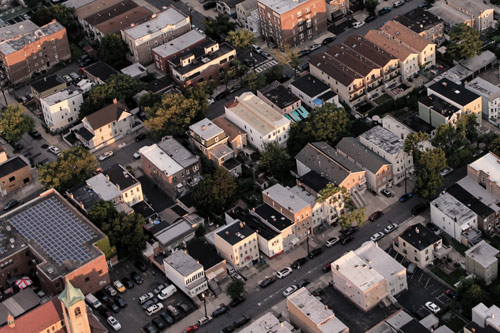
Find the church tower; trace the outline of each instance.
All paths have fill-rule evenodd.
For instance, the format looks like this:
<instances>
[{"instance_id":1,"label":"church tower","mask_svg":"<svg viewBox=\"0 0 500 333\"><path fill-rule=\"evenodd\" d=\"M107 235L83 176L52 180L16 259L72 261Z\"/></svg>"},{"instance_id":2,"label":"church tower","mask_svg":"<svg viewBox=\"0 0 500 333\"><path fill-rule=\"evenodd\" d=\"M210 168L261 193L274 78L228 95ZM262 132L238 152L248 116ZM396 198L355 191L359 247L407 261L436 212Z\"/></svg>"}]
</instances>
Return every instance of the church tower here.
<instances>
[{"instance_id":1,"label":"church tower","mask_svg":"<svg viewBox=\"0 0 500 333\"><path fill-rule=\"evenodd\" d=\"M91 333L88 317L86 310L85 298L81 290L73 287L69 280L66 280L65 288L62 293L58 297L62 304L62 308L63 312L65 325L67 333Z\"/></svg>"}]
</instances>

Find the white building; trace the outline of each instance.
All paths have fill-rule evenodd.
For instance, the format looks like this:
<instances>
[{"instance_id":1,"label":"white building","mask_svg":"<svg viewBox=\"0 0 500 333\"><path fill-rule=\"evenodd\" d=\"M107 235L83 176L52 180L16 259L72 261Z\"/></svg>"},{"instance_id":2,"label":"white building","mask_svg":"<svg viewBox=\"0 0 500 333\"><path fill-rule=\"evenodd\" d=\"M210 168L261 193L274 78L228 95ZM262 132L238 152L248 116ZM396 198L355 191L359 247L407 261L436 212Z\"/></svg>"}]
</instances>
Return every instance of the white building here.
<instances>
[{"instance_id":1,"label":"white building","mask_svg":"<svg viewBox=\"0 0 500 333\"><path fill-rule=\"evenodd\" d=\"M40 99L40 102L45 122L51 131L56 131L61 130L74 123L79 119L79 115L80 107L83 102L83 95L80 91L73 88L72 86L66 89Z\"/></svg>"},{"instance_id":2,"label":"white building","mask_svg":"<svg viewBox=\"0 0 500 333\"><path fill-rule=\"evenodd\" d=\"M482 328L486 328L488 326L492 327L496 331L500 331L500 308L495 305L488 307L482 303L480 303L473 308L472 309L472 321L478 325ZM485 330L485 332L490 332L490 330Z\"/></svg>"},{"instance_id":3,"label":"white building","mask_svg":"<svg viewBox=\"0 0 500 333\"><path fill-rule=\"evenodd\" d=\"M259 253L257 233L246 225L243 221L240 223L235 223L221 227L213 233L215 246L219 254L230 264L237 269L240 269L252 265L253 260L259 259Z\"/></svg>"},{"instance_id":4,"label":"white building","mask_svg":"<svg viewBox=\"0 0 500 333\"><path fill-rule=\"evenodd\" d=\"M166 277L178 288L191 297L195 297L208 289L208 285L203 266L184 251L178 250L164 259L164 266Z\"/></svg>"},{"instance_id":5,"label":"white building","mask_svg":"<svg viewBox=\"0 0 500 333\"><path fill-rule=\"evenodd\" d=\"M471 274L473 274L485 281L487 285L496 280L498 275L498 258L499 250L483 240L472 247L465 252L465 259L466 271Z\"/></svg>"},{"instance_id":6,"label":"white building","mask_svg":"<svg viewBox=\"0 0 500 333\"><path fill-rule=\"evenodd\" d=\"M281 322L275 315L270 312L268 312L256 319L238 332L243 333L258 333L262 332L285 333L292 333L296 331L291 324L285 321Z\"/></svg>"},{"instance_id":7,"label":"white building","mask_svg":"<svg viewBox=\"0 0 500 333\"><path fill-rule=\"evenodd\" d=\"M364 145L392 164L393 178L393 183L397 184L405 180L405 175L408 176L412 174L414 169L413 160L412 156L404 152L404 140L400 138L390 131L380 126L376 126L362 134L358 137L359 141Z\"/></svg>"},{"instance_id":8,"label":"white building","mask_svg":"<svg viewBox=\"0 0 500 333\"><path fill-rule=\"evenodd\" d=\"M464 85L469 90L481 96L482 98L482 114L484 118L491 122L496 123L498 120L498 113L500 106L499 104L500 100L500 88L497 86L485 80L480 77L478 77Z\"/></svg>"},{"instance_id":9,"label":"white building","mask_svg":"<svg viewBox=\"0 0 500 333\"><path fill-rule=\"evenodd\" d=\"M235 98L234 102L225 106L225 112L226 118L247 133L247 141L261 152L264 148L265 144L272 142L277 142L280 146L285 147L288 139L288 135L291 121L286 118L251 92L246 92Z\"/></svg>"},{"instance_id":10,"label":"white building","mask_svg":"<svg viewBox=\"0 0 500 333\"><path fill-rule=\"evenodd\" d=\"M410 134L414 133L416 132L392 116L388 114L382 118L382 127L390 131L403 140ZM433 147L430 141L426 140L427 141L420 142L418 148L421 150L432 149ZM430 139L430 134L429 137Z\"/></svg>"},{"instance_id":11,"label":"white building","mask_svg":"<svg viewBox=\"0 0 500 333\"><path fill-rule=\"evenodd\" d=\"M462 240L462 232L471 229L478 229L477 215L465 205L448 193L444 193L430 203L431 213L431 222L433 223L449 235L461 243Z\"/></svg>"}]
</instances>

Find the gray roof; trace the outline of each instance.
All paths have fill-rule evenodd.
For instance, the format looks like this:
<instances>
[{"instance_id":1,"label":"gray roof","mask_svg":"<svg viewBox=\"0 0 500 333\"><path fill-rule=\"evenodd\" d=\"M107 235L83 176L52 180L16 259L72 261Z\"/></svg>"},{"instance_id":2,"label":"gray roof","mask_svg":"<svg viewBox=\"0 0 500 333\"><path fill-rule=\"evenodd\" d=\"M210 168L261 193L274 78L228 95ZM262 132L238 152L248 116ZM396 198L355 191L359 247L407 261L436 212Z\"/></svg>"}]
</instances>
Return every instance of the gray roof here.
<instances>
[{"instance_id":1,"label":"gray roof","mask_svg":"<svg viewBox=\"0 0 500 333\"><path fill-rule=\"evenodd\" d=\"M375 174L379 171L382 166L390 164L389 162L360 143L358 139L351 137L345 137L335 146L338 150L347 155L347 157L353 160L364 168Z\"/></svg>"},{"instance_id":2,"label":"gray roof","mask_svg":"<svg viewBox=\"0 0 500 333\"><path fill-rule=\"evenodd\" d=\"M497 262L498 261L497 256L500 251L494 247L483 240L465 252L466 257L470 257L471 258L480 264L484 267L487 267Z\"/></svg>"},{"instance_id":3,"label":"gray roof","mask_svg":"<svg viewBox=\"0 0 500 333\"><path fill-rule=\"evenodd\" d=\"M274 11L279 14L283 14L307 2L309 0L259 0L258 2L268 7Z\"/></svg>"},{"instance_id":4,"label":"gray roof","mask_svg":"<svg viewBox=\"0 0 500 333\"><path fill-rule=\"evenodd\" d=\"M396 154L401 150L404 149L404 141L397 136L393 133L386 129L381 126L376 126L359 136L362 137L391 155Z\"/></svg>"},{"instance_id":5,"label":"gray roof","mask_svg":"<svg viewBox=\"0 0 500 333\"><path fill-rule=\"evenodd\" d=\"M130 28L123 30L124 33L128 35L133 39L136 40L159 31L163 29L169 25L175 25L187 18L184 14L174 7L172 5L166 9L158 13L154 14L152 18L148 21Z\"/></svg>"},{"instance_id":6,"label":"gray roof","mask_svg":"<svg viewBox=\"0 0 500 333\"><path fill-rule=\"evenodd\" d=\"M122 102L118 102L106 106L95 112L85 117L88 122L94 130L96 130L102 127L115 121L119 120L123 112L128 112L127 108Z\"/></svg>"},{"instance_id":7,"label":"gray roof","mask_svg":"<svg viewBox=\"0 0 500 333\"><path fill-rule=\"evenodd\" d=\"M137 179L127 170L119 164L117 164L108 169L103 172L105 175L109 177L110 181L114 184L119 186L121 190L126 190L126 189L139 183Z\"/></svg>"},{"instance_id":8,"label":"gray roof","mask_svg":"<svg viewBox=\"0 0 500 333\"><path fill-rule=\"evenodd\" d=\"M203 268L203 266L194 259L188 254L181 250L179 250L170 255L166 258L164 260L167 264L174 268L180 274L185 277Z\"/></svg>"},{"instance_id":9,"label":"gray roof","mask_svg":"<svg viewBox=\"0 0 500 333\"><path fill-rule=\"evenodd\" d=\"M174 139L170 138L162 141L158 143L159 148L165 152L176 162L184 168L186 168L192 165L198 161L199 157L191 152Z\"/></svg>"},{"instance_id":10,"label":"gray roof","mask_svg":"<svg viewBox=\"0 0 500 333\"><path fill-rule=\"evenodd\" d=\"M329 91L331 91L330 87L325 84L315 77L310 74L305 75L295 80L290 83L292 85L308 96L312 98Z\"/></svg>"},{"instance_id":11,"label":"gray roof","mask_svg":"<svg viewBox=\"0 0 500 333\"><path fill-rule=\"evenodd\" d=\"M23 49L28 45L34 43L41 38L51 35L66 28L54 20L47 24L34 31L29 31L24 34L13 39L10 39L0 43L0 53L7 55Z\"/></svg>"},{"instance_id":12,"label":"gray roof","mask_svg":"<svg viewBox=\"0 0 500 333\"><path fill-rule=\"evenodd\" d=\"M32 32L38 29L40 27L37 25L29 20L24 20L22 22L0 28L0 34L1 38L7 40L7 39L11 39L22 35L28 33Z\"/></svg>"},{"instance_id":13,"label":"gray roof","mask_svg":"<svg viewBox=\"0 0 500 333\"><path fill-rule=\"evenodd\" d=\"M54 74L44 77L44 78L34 82L31 85L32 88L40 94L48 90L58 86L62 84L65 84L65 82L61 77L56 74Z\"/></svg>"}]
</instances>

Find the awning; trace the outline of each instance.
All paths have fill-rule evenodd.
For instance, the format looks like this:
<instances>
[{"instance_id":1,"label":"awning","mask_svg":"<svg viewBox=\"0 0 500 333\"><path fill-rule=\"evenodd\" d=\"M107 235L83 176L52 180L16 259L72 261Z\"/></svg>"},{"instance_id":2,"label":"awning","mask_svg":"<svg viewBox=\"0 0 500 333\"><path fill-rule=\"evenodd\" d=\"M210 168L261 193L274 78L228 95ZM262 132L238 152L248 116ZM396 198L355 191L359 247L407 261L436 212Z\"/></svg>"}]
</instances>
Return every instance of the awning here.
<instances>
[{"instance_id":1,"label":"awning","mask_svg":"<svg viewBox=\"0 0 500 333\"><path fill-rule=\"evenodd\" d=\"M33 284L32 280L28 277L22 277L22 278L16 281L15 283L18 287L18 288L22 290L23 289L28 287Z\"/></svg>"}]
</instances>

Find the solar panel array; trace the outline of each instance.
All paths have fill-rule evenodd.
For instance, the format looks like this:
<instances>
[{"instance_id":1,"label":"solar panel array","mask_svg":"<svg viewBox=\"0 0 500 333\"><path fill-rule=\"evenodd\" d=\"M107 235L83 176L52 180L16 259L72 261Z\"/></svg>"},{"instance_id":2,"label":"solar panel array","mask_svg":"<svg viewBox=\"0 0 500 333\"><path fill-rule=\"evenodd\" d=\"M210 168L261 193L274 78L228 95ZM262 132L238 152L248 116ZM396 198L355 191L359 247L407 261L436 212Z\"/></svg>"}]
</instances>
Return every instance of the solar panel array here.
<instances>
[{"instance_id":1,"label":"solar panel array","mask_svg":"<svg viewBox=\"0 0 500 333\"><path fill-rule=\"evenodd\" d=\"M94 238L96 234L89 225L84 223L71 211L57 199L53 197L46 200L14 216L8 220L26 239L34 241L46 251L52 259L61 264L68 260L82 262L91 258L91 253L85 248L84 243Z\"/></svg>"}]
</instances>

